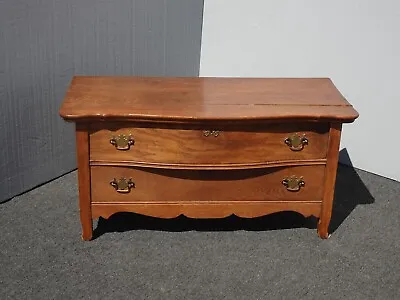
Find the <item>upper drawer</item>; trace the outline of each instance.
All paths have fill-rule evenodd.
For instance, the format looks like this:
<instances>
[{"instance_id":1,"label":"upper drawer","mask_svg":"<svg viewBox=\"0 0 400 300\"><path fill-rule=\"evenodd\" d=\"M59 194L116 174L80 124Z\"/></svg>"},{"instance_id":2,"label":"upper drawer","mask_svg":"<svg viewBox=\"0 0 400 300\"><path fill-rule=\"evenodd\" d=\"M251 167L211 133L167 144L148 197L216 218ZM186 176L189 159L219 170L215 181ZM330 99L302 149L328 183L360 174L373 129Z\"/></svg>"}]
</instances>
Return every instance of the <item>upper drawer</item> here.
<instances>
[{"instance_id":1,"label":"upper drawer","mask_svg":"<svg viewBox=\"0 0 400 300\"><path fill-rule=\"evenodd\" d=\"M254 125L242 127L237 125L218 127L174 125L161 125L152 127L130 123L100 123L91 125L90 140L90 157L91 161L119 162L123 161L132 162L160 164L216 165L233 164L254 164L267 162L280 161L322 159L326 157L329 132L329 125L315 123Z\"/></svg>"}]
</instances>

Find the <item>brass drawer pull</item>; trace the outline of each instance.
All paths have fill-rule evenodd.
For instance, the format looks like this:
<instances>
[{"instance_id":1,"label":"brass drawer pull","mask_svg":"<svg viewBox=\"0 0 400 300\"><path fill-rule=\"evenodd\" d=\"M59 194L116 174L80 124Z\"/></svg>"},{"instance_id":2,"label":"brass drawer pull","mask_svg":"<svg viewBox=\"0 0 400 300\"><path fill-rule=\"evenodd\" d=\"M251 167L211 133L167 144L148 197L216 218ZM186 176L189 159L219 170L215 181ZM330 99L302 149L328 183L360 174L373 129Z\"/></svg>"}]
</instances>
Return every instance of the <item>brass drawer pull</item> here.
<instances>
[{"instance_id":1,"label":"brass drawer pull","mask_svg":"<svg viewBox=\"0 0 400 300\"><path fill-rule=\"evenodd\" d=\"M284 179L283 179L282 183L286 188L289 191L299 191L301 187L305 187L305 183L302 176L300 177L298 177L294 175L291 176Z\"/></svg>"},{"instance_id":2,"label":"brass drawer pull","mask_svg":"<svg viewBox=\"0 0 400 300\"><path fill-rule=\"evenodd\" d=\"M110 185L114 187L117 192L122 193L129 193L133 187L134 189L135 187L135 185L131 178L129 180L123 177L118 180L117 180L114 178L110 183Z\"/></svg>"},{"instance_id":3,"label":"brass drawer pull","mask_svg":"<svg viewBox=\"0 0 400 300\"><path fill-rule=\"evenodd\" d=\"M121 150L125 151L130 149L130 145L131 147L134 143L134 141L131 135L127 136L123 134L121 134L117 136L113 136L110 140L110 143L115 146L117 150Z\"/></svg>"},{"instance_id":4,"label":"brass drawer pull","mask_svg":"<svg viewBox=\"0 0 400 300\"><path fill-rule=\"evenodd\" d=\"M220 132L217 130L205 130L204 132L203 130L203 135L206 137L211 136L218 137Z\"/></svg>"},{"instance_id":5,"label":"brass drawer pull","mask_svg":"<svg viewBox=\"0 0 400 300\"><path fill-rule=\"evenodd\" d=\"M306 136L305 135L301 136L297 133L295 133L284 140L285 144L289 146L292 151L299 151L303 150L304 146L307 145L308 145L308 140Z\"/></svg>"}]
</instances>

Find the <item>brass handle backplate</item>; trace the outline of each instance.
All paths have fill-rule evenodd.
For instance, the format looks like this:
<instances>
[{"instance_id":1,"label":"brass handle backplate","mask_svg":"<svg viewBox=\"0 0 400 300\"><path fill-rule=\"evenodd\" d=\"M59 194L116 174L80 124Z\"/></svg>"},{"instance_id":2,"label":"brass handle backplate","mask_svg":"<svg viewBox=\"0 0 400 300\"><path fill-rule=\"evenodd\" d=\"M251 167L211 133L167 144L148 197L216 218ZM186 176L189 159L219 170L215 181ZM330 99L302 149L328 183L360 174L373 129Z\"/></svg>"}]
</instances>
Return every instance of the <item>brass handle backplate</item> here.
<instances>
[{"instance_id":1,"label":"brass handle backplate","mask_svg":"<svg viewBox=\"0 0 400 300\"><path fill-rule=\"evenodd\" d=\"M121 134L117 136L113 136L110 140L110 143L115 146L117 150L121 150L126 151L124 150L129 150L132 145L134 144L134 141L131 135L125 136L127 135Z\"/></svg>"},{"instance_id":2,"label":"brass handle backplate","mask_svg":"<svg viewBox=\"0 0 400 300\"><path fill-rule=\"evenodd\" d=\"M300 188L305 186L305 183L302 176L300 177L298 177L294 175L291 176L284 179L283 179L282 183L286 188L288 191L292 191L295 192L300 190Z\"/></svg>"},{"instance_id":3,"label":"brass handle backplate","mask_svg":"<svg viewBox=\"0 0 400 300\"><path fill-rule=\"evenodd\" d=\"M203 130L203 135L206 137L211 136L218 137L220 132L217 130L205 130L204 132Z\"/></svg>"},{"instance_id":4,"label":"brass handle backplate","mask_svg":"<svg viewBox=\"0 0 400 300\"><path fill-rule=\"evenodd\" d=\"M117 192L122 193L128 193L132 190L131 189L135 187L135 185L131 178L129 180L123 177L118 180L114 178L110 183L110 185L114 187Z\"/></svg>"},{"instance_id":5,"label":"brass handle backplate","mask_svg":"<svg viewBox=\"0 0 400 300\"><path fill-rule=\"evenodd\" d=\"M304 133L302 136L297 133L295 133L284 140L285 144L289 146L289 148L293 151L299 151L303 150L304 146L308 144L308 140Z\"/></svg>"}]
</instances>

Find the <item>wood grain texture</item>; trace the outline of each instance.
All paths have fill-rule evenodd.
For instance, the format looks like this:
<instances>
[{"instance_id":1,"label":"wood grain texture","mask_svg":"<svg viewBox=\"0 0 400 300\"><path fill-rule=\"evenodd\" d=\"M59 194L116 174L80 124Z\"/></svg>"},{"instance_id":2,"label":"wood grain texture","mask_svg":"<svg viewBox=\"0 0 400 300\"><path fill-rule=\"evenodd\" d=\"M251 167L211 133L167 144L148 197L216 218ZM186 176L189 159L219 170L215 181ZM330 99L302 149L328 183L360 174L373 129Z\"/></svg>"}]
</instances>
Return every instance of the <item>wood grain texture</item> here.
<instances>
[{"instance_id":1,"label":"wood grain texture","mask_svg":"<svg viewBox=\"0 0 400 300\"><path fill-rule=\"evenodd\" d=\"M331 214L342 122L353 122L358 114L340 94L329 79L296 79L160 78L118 77L75 77L60 112L65 119L87 123L77 127L81 216L84 239L90 239L92 230L91 218L108 217L115 212L128 211L159 217L174 217L183 214L189 217L203 218L224 217L234 214L243 217L254 217L286 210L296 211L306 216L319 216L318 233L321 238L327 238ZM299 151L292 151L284 140L294 134L307 137L308 143ZM121 145L123 150L116 149L116 137L122 134L131 137L128 147ZM288 179L293 176L305 182L299 189L298 182L288 189ZM213 131L219 134L204 135L204 131Z\"/></svg>"},{"instance_id":2,"label":"wood grain texture","mask_svg":"<svg viewBox=\"0 0 400 300\"><path fill-rule=\"evenodd\" d=\"M297 212L306 217L312 216L319 217L321 209L321 203L315 202L250 202L236 202L188 203L158 203L142 204L138 203L122 204L106 204L96 203L92 205L92 210L93 218L103 217L108 218L113 214L119 212L133 212L154 217L167 218L173 218L182 215L193 218L221 218L233 215L248 218L257 217L283 211L292 211Z\"/></svg>"},{"instance_id":3,"label":"wood grain texture","mask_svg":"<svg viewBox=\"0 0 400 300\"><path fill-rule=\"evenodd\" d=\"M282 168L277 168L222 171L211 170L207 171L191 170L166 170L143 168L92 166L91 172L92 202L124 203L133 202L149 203L154 202L169 202L248 201L313 201L322 202L325 165L321 166L301 166ZM131 178L136 186L128 193L119 193L109 184L114 178L118 180L121 176L127 179ZM288 191L281 181L291 175L302 176L306 185L296 192Z\"/></svg>"},{"instance_id":4,"label":"wood grain texture","mask_svg":"<svg viewBox=\"0 0 400 300\"><path fill-rule=\"evenodd\" d=\"M297 119L308 120L352 122L359 115L339 92L330 79L324 78L307 79L271 78L175 78L139 77L74 77L63 104L60 110L60 115L67 120L88 119L143 120L182 120L186 121L197 120L274 120Z\"/></svg>"},{"instance_id":5,"label":"wood grain texture","mask_svg":"<svg viewBox=\"0 0 400 300\"><path fill-rule=\"evenodd\" d=\"M77 123L76 126L76 139L77 151L78 173L79 199L80 216L82 227L82 236L83 240L91 240L92 236L92 226L91 199L90 177L89 160L89 139L88 128L87 124L81 124Z\"/></svg>"},{"instance_id":6,"label":"wood grain texture","mask_svg":"<svg viewBox=\"0 0 400 300\"><path fill-rule=\"evenodd\" d=\"M207 123L203 127L191 126L170 126L154 128L147 128L140 124L120 123L99 123L91 125L90 144L90 161L107 161L112 162L127 161L151 164L177 164L208 165L253 164L275 161L325 159L327 151L329 124L298 123L290 124L261 124L249 126L221 126L211 129ZM284 140L295 133L307 136L308 144L300 151L293 151L285 144ZM129 150L118 150L110 143L110 139L120 134L131 135L134 143ZM204 130L215 130L219 131L219 136L204 136Z\"/></svg>"},{"instance_id":7,"label":"wood grain texture","mask_svg":"<svg viewBox=\"0 0 400 300\"><path fill-rule=\"evenodd\" d=\"M341 123L332 123L330 131L329 145L327 166L325 171L324 192L323 201L321 209L320 219L318 225L318 233L321 238L326 239L330 236L328 230L332 212L332 207L333 203L336 178L338 163L340 141L342 125Z\"/></svg>"}]
</instances>

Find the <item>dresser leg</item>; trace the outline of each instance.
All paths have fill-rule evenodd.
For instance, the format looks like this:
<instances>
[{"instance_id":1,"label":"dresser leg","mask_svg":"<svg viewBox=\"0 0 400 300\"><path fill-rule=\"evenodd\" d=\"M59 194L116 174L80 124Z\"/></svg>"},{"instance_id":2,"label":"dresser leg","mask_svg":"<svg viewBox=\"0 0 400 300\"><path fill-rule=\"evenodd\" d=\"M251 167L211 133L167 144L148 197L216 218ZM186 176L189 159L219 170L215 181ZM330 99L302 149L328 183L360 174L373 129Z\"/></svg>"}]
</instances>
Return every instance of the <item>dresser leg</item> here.
<instances>
[{"instance_id":1,"label":"dresser leg","mask_svg":"<svg viewBox=\"0 0 400 300\"><path fill-rule=\"evenodd\" d=\"M331 220L327 221L322 221L322 219L321 218L318 222L318 229L317 229L319 237L323 239L328 239L330 236L329 231L328 233L329 221Z\"/></svg>"},{"instance_id":2,"label":"dresser leg","mask_svg":"<svg viewBox=\"0 0 400 300\"><path fill-rule=\"evenodd\" d=\"M91 240L93 231L91 208L91 190L89 158L89 140L88 125L84 123L76 123L76 140L77 152L78 174L79 200L80 216L82 227L82 240Z\"/></svg>"},{"instance_id":3,"label":"dresser leg","mask_svg":"<svg viewBox=\"0 0 400 300\"><path fill-rule=\"evenodd\" d=\"M83 217L81 213L82 234L82 239L86 241L88 241L92 239L93 230L92 219L90 218Z\"/></svg>"},{"instance_id":4,"label":"dresser leg","mask_svg":"<svg viewBox=\"0 0 400 300\"><path fill-rule=\"evenodd\" d=\"M338 163L339 150L341 133L342 123L332 123L331 125L329 137L329 143L327 157L327 163L325 173L325 179L323 200L322 205L320 217L318 224L318 234L322 239L326 239L330 236L328 230L331 217L334 197L334 193Z\"/></svg>"}]
</instances>

